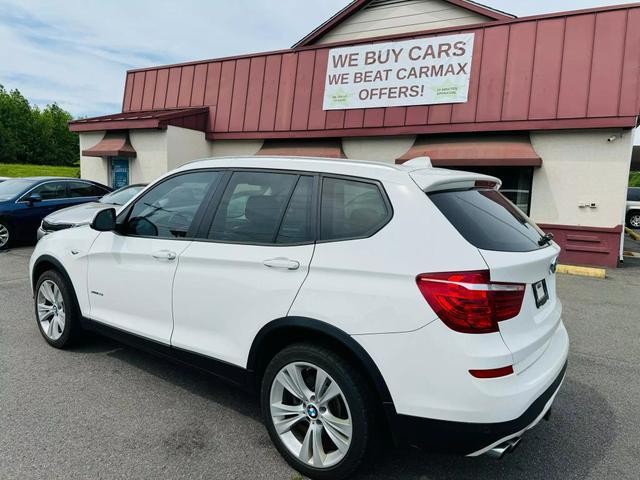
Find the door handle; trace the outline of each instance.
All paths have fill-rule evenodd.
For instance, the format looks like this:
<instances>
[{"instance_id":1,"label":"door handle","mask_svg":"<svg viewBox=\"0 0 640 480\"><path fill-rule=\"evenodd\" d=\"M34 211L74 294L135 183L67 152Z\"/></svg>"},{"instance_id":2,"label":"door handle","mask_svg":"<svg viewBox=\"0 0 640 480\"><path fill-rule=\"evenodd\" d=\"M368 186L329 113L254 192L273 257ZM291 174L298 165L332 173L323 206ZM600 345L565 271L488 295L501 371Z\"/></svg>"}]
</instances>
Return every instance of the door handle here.
<instances>
[{"instance_id":1,"label":"door handle","mask_svg":"<svg viewBox=\"0 0 640 480\"><path fill-rule=\"evenodd\" d=\"M153 257L159 260L167 260L171 261L176 259L177 255L176 253L168 250L161 250L152 253Z\"/></svg>"},{"instance_id":2,"label":"door handle","mask_svg":"<svg viewBox=\"0 0 640 480\"><path fill-rule=\"evenodd\" d=\"M263 261L264 265L271 268L275 268L291 270L295 270L300 267L300 263L297 261L281 257L269 259Z\"/></svg>"}]
</instances>

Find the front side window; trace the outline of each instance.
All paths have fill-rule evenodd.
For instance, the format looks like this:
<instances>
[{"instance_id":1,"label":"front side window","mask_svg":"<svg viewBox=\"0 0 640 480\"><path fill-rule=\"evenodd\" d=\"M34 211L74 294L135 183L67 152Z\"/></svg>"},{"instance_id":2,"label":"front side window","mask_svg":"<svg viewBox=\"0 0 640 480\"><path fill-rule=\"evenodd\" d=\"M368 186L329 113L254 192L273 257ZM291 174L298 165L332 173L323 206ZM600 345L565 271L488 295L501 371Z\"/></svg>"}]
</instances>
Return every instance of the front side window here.
<instances>
[{"instance_id":1,"label":"front side window","mask_svg":"<svg viewBox=\"0 0 640 480\"><path fill-rule=\"evenodd\" d=\"M62 199L67 198L66 183L64 182L47 182L37 187L30 192L29 196L36 194L40 195L42 200L47 200Z\"/></svg>"},{"instance_id":2,"label":"front side window","mask_svg":"<svg viewBox=\"0 0 640 480\"><path fill-rule=\"evenodd\" d=\"M321 204L321 219L320 234L321 240L335 240L367 237L373 234L383 226L389 220L390 212L380 189L376 184L336 178L325 178L323 182Z\"/></svg>"},{"instance_id":3,"label":"front side window","mask_svg":"<svg viewBox=\"0 0 640 480\"><path fill-rule=\"evenodd\" d=\"M274 243L285 211L299 178L297 174L240 171L233 173L222 197L208 236L211 240L245 243ZM298 235L293 228L282 234L283 242L287 235L294 236Z\"/></svg>"},{"instance_id":4,"label":"front side window","mask_svg":"<svg viewBox=\"0 0 640 480\"><path fill-rule=\"evenodd\" d=\"M156 237L172 239L186 237L198 210L211 186L218 182L221 176L220 172L207 171L203 172L195 172L179 175L162 182L150 190L137 200L130 212L123 228L125 234L135 236Z\"/></svg>"},{"instance_id":5,"label":"front side window","mask_svg":"<svg viewBox=\"0 0 640 480\"><path fill-rule=\"evenodd\" d=\"M69 190L68 195L70 198L87 197L100 197L110 192L96 185L86 182L68 182L68 188Z\"/></svg>"}]
</instances>

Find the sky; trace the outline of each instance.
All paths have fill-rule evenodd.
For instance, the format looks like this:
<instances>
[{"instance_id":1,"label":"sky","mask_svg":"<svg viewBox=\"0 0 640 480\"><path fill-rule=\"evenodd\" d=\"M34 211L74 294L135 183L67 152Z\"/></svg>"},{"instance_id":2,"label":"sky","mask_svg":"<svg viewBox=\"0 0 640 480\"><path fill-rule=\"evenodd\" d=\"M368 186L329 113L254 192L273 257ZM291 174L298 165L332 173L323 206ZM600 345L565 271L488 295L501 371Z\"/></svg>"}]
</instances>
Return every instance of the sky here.
<instances>
[{"instance_id":1,"label":"sky","mask_svg":"<svg viewBox=\"0 0 640 480\"><path fill-rule=\"evenodd\" d=\"M32 103L42 106L55 102L75 116L92 116L120 112L125 74L128 69L287 48L346 5L349 0L92 0L0 0L0 83L7 89L17 88ZM605 5L613 2L593 0L485 0L484 4L520 16ZM632 3L619 0L613 3Z\"/></svg>"}]
</instances>

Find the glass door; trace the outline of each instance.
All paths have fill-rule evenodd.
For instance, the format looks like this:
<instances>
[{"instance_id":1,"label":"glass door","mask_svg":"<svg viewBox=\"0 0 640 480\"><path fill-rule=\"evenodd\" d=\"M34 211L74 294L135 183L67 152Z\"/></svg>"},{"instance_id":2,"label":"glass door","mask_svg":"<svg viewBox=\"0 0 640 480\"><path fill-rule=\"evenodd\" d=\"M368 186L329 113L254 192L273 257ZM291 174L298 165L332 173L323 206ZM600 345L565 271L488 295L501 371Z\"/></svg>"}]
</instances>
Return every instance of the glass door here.
<instances>
[{"instance_id":1,"label":"glass door","mask_svg":"<svg viewBox=\"0 0 640 480\"><path fill-rule=\"evenodd\" d=\"M118 189L123 187L129 185L129 159L124 157L110 157L110 178L111 188Z\"/></svg>"}]
</instances>

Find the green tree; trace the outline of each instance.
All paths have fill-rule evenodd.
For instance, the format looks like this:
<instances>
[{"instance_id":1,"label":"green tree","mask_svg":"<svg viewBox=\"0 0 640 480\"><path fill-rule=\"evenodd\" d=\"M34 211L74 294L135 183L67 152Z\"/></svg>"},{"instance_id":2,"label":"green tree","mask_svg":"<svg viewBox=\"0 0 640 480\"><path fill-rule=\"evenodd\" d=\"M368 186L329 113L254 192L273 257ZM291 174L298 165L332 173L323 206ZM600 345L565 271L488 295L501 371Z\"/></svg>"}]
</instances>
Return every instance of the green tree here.
<instances>
[{"instance_id":1,"label":"green tree","mask_svg":"<svg viewBox=\"0 0 640 480\"><path fill-rule=\"evenodd\" d=\"M9 92L0 84L0 163L18 163L73 166L79 162L79 142L78 135L68 130L68 121L72 120L72 116L56 104L48 105L42 110L35 106L30 105L27 99L16 89Z\"/></svg>"}]
</instances>

